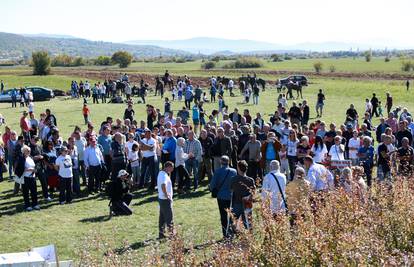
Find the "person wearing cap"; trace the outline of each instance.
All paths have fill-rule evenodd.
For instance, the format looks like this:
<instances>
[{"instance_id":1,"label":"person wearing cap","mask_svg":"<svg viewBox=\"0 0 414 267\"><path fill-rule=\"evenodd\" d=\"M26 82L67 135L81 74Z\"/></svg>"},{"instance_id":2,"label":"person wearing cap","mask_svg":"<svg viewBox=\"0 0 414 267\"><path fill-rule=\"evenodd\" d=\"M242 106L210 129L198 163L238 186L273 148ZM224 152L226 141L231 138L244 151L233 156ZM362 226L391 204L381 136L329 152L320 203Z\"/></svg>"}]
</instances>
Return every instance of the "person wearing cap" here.
<instances>
[{"instance_id":1,"label":"person wearing cap","mask_svg":"<svg viewBox=\"0 0 414 267\"><path fill-rule=\"evenodd\" d=\"M110 201L110 215L131 215L132 211L129 207L133 197L129 191L131 187L130 175L127 171L122 169L118 173L116 179L111 182L109 186L110 190L109 189Z\"/></svg>"},{"instance_id":2,"label":"person wearing cap","mask_svg":"<svg viewBox=\"0 0 414 267\"><path fill-rule=\"evenodd\" d=\"M237 171L234 169L229 167L229 161L230 161L228 156L222 156L220 159L220 165L214 173L209 185L210 191L217 191L217 200L220 216L223 237L227 238L230 236L229 225L230 219L227 212L230 208L231 202L231 191L230 186L232 178L237 175Z\"/></svg>"},{"instance_id":3,"label":"person wearing cap","mask_svg":"<svg viewBox=\"0 0 414 267\"><path fill-rule=\"evenodd\" d=\"M55 164L55 168L58 172L59 178L59 202L61 205L67 203L72 203L72 182L73 178L72 165L72 159L68 154L68 150L66 146L62 146L60 150L60 156L56 159Z\"/></svg>"},{"instance_id":4,"label":"person wearing cap","mask_svg":"<svg viewBox=\"0 0 414 267\"><path fill-rule=\"evenodd\" d=\"M345 146L341 143L342 141L342 137L338 135L334 137L334 144L330 149L328 155L330 156L330 160L345 160L344 154L345 150Z\"/></svg>"},{"instance_id":5,"label":"person wearing cap","mask_svg":"<svg viewBox=\"0 0 414 267\"><path fill-rule=\"evenodd\" d=\"M89 146L85 149L84 154L84 162L86 169L88 173L88 190L90 194L97 191L101 189L100 176L101 169L101 165L104 163L104 159L102 153L100 149L97 145L96 139L94 137L90 139Z\"/></svg>"}]
</instances>

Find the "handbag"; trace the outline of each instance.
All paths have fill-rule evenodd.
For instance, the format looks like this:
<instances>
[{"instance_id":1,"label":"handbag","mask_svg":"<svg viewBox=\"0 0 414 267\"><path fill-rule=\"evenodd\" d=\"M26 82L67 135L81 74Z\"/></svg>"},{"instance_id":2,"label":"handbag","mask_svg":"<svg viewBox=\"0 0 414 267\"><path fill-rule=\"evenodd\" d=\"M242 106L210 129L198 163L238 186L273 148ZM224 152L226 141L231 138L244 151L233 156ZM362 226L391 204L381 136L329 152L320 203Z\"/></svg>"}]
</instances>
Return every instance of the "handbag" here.
<instances>
[{"instance_id":1,"label":"handbag","mask_svg":"<svg viewBox=\"0 0 414 267\"><path fill-rule=\"evenodd\" d=\"M217 198L218 193L224 184L225 181L228 175L229 171L228 169L222 183L221 184L217 189L217 187L212 189L211 192L212 199L213 198Z\"/></svg>"},{"instance_id":2,"label":"handbag","mask_svg":"<svg viewBox=\"0 0 414 267\"><path fill-rule=\"evenodd\" d=\"M280 184L276 176L272 173L270 173L274 178L276 181L278 186L279 192L281 195L282 199L285 204L286 212L288 215L288 207L284 194L282 192Z\"/></svg>"}]
</instances>

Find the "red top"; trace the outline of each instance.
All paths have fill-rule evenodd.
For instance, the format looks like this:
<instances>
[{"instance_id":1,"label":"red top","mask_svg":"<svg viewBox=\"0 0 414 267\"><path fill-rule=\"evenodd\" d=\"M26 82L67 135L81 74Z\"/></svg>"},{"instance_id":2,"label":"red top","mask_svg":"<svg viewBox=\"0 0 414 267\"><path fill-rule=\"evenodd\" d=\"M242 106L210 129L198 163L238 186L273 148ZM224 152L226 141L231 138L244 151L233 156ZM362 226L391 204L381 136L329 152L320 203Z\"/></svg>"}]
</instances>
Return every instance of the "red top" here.
<instances>
[{"instance_id":1,"label":"red top","mask_svg":"<svg viewBox=\"0 0 414 267\"><path fill-rule=\"evenodd\" d=\"M22 131L27 132L30 130L29 120L23 116L20 120L20 126L22 130Z\"/></svg>"}]
</instances>

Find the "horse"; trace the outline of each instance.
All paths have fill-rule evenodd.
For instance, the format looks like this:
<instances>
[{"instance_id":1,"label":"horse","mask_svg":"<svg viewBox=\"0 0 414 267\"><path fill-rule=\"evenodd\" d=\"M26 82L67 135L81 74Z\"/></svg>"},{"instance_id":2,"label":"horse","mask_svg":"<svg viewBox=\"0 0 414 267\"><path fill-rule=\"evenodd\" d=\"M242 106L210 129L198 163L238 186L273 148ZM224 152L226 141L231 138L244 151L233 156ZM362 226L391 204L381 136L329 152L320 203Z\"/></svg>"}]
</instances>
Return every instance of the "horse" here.
<instances>
[{"instance_id":1,"label":"horse","mask_svg":"<svg viewBox=\"0 0 414 267\"><path fill-rule=\"evenodd\" d=\"M219 76L218 75L216 79L219 84L221 82L226 88L227 90L228 88L228 86L230 79L225 77L226 76L221 77Z\"/></svg>"},{"instance_id":2,"label":"horse","mask_svg":"<svg viewBox=\"0 0 414 267\"><path fill-rule=\"evenodd\" d=\"M303 99L302 92L302 85L301 85L297 83L289 83L285 86L288 90L288 92L287 94L289 95L289 99L292 99L293 97L292 90L296 90L297 94L296 100L297 98L298 100L300 94L301 99Z\"/></svg>"},{"instance_id":3,"label":"horse","mask_svg":"<svg viewBox=\"0 0 414 267\"><path fill-rule=\"evenodd\" d=\"M171 76L165 77L167 76L163 76L162 81L163 79L164 87L165 88L167 88L167 85L169 89L172 90L172 88L174 85L174 81L172 77Z\"/></svg>"},{"instance_id":4,"label":"horse","mask_svg":"<svg viewBox=\"0 0 414 267\"><path fill-rule=\"evenodd\" d=\"M245 76L239 77L239 84L242 81L244 81L249 84L253 89L255 82L262 87L262 91L266 91L265 90L266 81L264 79L260 78L252 77L249 75L246 78Z\"/></svg>"}]
</instances>

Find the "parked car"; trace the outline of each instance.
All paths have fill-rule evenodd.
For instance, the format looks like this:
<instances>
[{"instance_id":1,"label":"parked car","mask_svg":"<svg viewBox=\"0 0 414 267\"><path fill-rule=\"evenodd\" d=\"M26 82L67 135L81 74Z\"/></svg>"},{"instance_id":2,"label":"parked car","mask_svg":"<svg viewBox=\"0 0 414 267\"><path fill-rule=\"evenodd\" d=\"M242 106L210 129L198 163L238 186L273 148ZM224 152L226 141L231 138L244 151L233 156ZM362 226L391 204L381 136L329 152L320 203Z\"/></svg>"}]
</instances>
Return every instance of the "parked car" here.
<instances>
[{"instance_id":1,"label":"parked car","mask_svg":"<svg viewBox=\"0 0 414 267\"><path fill-rule=\"evenodd\" d=\"M297 83L302 86L308 86L308 82L307 78L303 75L291 75L291 76L281 79L278 80L276 84L278 89L282 89L284 87L288 84L290 80L295 83Z\"/></svg>"},{"instance_id":2,"label":"parked car","mask_svg":"<svg viewBox=\"0 0 414 267\"><path fill-rule=\"evenodd\" d=\"M46 88L37 86L33 86L31 87L26 87L26 90L31 91L33 94L33 100L36 101L47 101L55 97L53 90ZM14 89L8 89L3 92L3 94L0 94L0 102L9 102L13 101L11 96L12 90L17 90L17 101L20 101L20 97L19 90L18 88L14 88Z\"/></svg>"}]
</instances>

